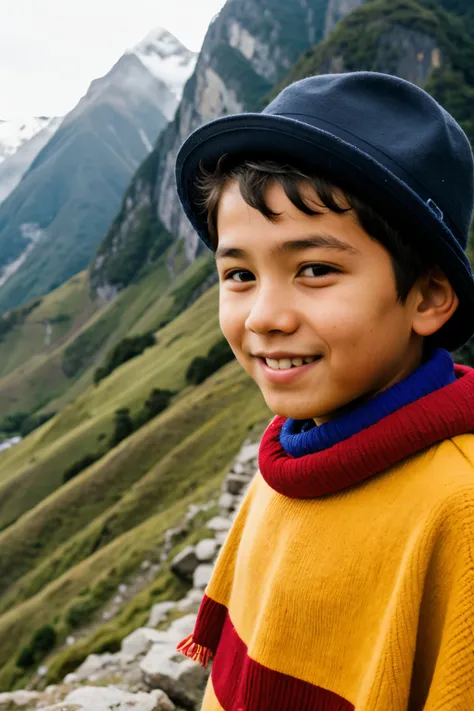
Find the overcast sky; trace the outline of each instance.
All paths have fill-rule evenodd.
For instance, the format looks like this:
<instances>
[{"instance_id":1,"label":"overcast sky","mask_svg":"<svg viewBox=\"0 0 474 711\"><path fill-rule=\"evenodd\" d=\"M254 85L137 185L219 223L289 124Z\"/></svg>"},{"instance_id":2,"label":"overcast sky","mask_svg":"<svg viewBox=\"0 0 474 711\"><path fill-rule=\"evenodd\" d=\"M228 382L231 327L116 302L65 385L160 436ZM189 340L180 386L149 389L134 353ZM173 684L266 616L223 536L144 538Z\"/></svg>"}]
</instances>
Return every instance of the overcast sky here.
<instances>
[{"instance_id":1,"label":"overcast sky","mask_svg":"<svg viewBox=\"0 0 474 711\"><path fill-rule=\"evenodd\" d=\"M126 49L135 45L151 30L159 26L165 27L190 49L198 52L210 21L224 4L224 0L0 0L0 119L45 115L65 115L86 92L91 80L106 74Z\"/></svg>"}]
</instances>

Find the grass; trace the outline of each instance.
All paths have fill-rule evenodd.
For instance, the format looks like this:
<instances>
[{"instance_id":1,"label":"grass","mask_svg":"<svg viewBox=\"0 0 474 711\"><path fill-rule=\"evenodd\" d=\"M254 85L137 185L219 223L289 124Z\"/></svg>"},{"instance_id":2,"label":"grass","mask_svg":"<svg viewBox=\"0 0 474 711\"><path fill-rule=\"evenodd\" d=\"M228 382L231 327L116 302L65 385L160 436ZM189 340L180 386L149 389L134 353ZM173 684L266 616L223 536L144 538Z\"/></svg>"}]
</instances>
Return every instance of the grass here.
<instances>
[{"instance_id":1,"label":"grass","mask_svg":"<svg viewBox=\"0 0 474 711\"><path fill-rule=\"evenodd\" d=\"M222 480L238 448L252 425L268 415L259 395L252 397L251 392L236 381L235 364L231 364L211 378L216 400L221 402L226 388L230 402L175 448L133 486L119 503L73 536L28 577L20 581L10 602L15 606L0 615L0 689L13 688L20 680L12 659L14 651L27 644L33 631L43 624L54 624L61 641L71 631L67 623L67 613L72 606L81 603L85 609L99 610L115 592L118 585L139 567L144 558L154 555L166 530L180 521L190 503L205 501L219 493ZM119 620L105 626L100 636L79 644L84 653L98 650L99 640L113 629L120 638L142 623L137 610L132 615L129 609L129 626L123 626ZM206 534L200 526L188 541L195 542ZM241 399L232 400L232 394L241 387ZM170 555L188 542L184 538ZM70 649L62 653L73 656L78 649ZM203 396L212 408L211 398L203 391ZM208 382L195 389L205 391ZM139 610L149 609L149 604L142 604ZM105 521L110 528L103 536ZM189 410L194 416L194 407L191 401ZM27 536L28 528L24 522L24 531ZM169 582L163 580L166 590ZM203 413L196 413L198 420Z\"/></svg>"},{"instance_id":2,"label":"grass","mask_svg":"<svg viewBox=\"0 0 474 711\"><path fill-rule=\"evenodd\" d=\"M155 555L166 530L181 520L189 503L206 500L220 492L221 482L251 425L271 417L258 389L234 360L195 388L185 382L186 369L193 358L206 353L221 337L217 315L217 287L213 287L158 333L158 343L119 367L96 387L90 386L54 417L0 457L0 550L0 690L23 686L28 676L15 666L16 653L28 643L36 628L48 623L54 625L61 643L70 632L73 619L85 624L95 618L126 577L134 574L144 558ZM91 652L115 647L123 636L142 623L153 600L183 595L183 587L165 569L156 582L115 618L84 639L53 654L48 680L58 679ZM154 387L170 388L178 392L169 407L64 486L61 475L72 462L99 447L102 440L111 433L116 409L127 406L134 415ZM193 543L208 534L202 524L188 538ZM195 285L195 277L191 275L186 297L191 298ZM142 320L150 316L145 297L142 302ZM198 264L189 272L194 275L203 267ZM171 554L187 543L181 539Z\"/></svg>"},{"instance_id":3,"label":"grass","mask_svg":"<svg viewBox=\"0 0 474 711\"><path fill-rule=\"evenodd\" d=\"M4 527L32 508L61 485L63 473L69 465L88 452L93 452L99 445L99 436L111 434L116 409L128 406L133 414L140 409L153 387L169 388L176 391L182 390L186 385L185 374L190 361L197 355L204 355L212 344L220 338L216 309L216 290L206 293L196 304L162 331L158 343L138 357L124 364L96 386L92 386L56 416L15 447L0 454L0 527ZM169 344L177 334L182 332L189 334Z\"/></svg>"},{"instance_id":4,"label":"grass","mask_svg":"<svg viewBox=\"0 0 474 711\"><path fill-rule=\"evenodd\" d=\"M7 336L0 348L12 349L10 365L17 359L17 368L4 373L0 369L0 422L6 415L18 412L59 411L85 391L93 382L93 373L111 349L127 335L135 335L158 327L174 304L172 293L176 282L171 283L167 265L169 259L181 284L186 282L187 270L192 279L196 268L194 264L187 266L183 246L179 244L172 247L153 264L144 278L121 292L115 301L99 309L99 303L90 301L87 291L86 272L74 277L58 289L44 297L41 305L35 309L25 323ZM70 328L66 332L67 322L61 324L64 333L47 348L41 340L44 336L44 326L36 324L35 328L39 329L35 340L30 344L31 323L39 313L42 318L61 310L64 301L71 315ZM73 379L66 376L63 365L66 352L78 352L81 346L86 353Z\"/></svg>"},{"instance_id":5,"label":"grass","mask_svg":"<svg viewBox=\"0 0 474 711\"><path fill-rule=\"evenodd\" d=\"M0 379L34 357L46 353L50 353L64 342L67 337L78 331L84 322L88 320L99 306L91 300L88 293L86 271L78 274L56 290L45 296L41 297L41 304L31 312L20 326L14 328L0 343ZM45 344L46 322L51 324L50 344Z\"/></svg>"},{"instance_id":6,"label":"grass","mask_svg":"<svg viewBox=\"0 0 474 711\"><path fill-rule=\"evenodd\" d=\"M44 588L39 594L0 617L0 689L6 690L24 685L26 677L15 665L16 653L28 643L34 630L47 623L53 624L58 634L60 644L71 631L66 622L67 612L73 605L85 600L84 590L89 598L99 597L98 603L105 604L115 592L119 584L138 568L144 559L153 555L161 543L166 530L181 521L189 504L208 499L210 494L218 490L219 482L217 477L215 481L209 480L187 497L177 502L166 511L151 517L140 526L120 537ZM104 635L114 630L116 636L125 635L140 623L136 602L134 607L127 606L122 613L122 620L129 622L129 627L117 628L118 619L93 635L91 640L81 642L81 646L103 650ZM182 596L183 587L173 581L171 572L165 570L148 592L161 586L165 595L169 595L174 584L176 597ZM142 594L141 599L142 619L146 610L145 597L153 605L152 598ZM69 647L68 656L77 651ZM103 641L97 644L99 636ZM159 595L154 599L158 601Z\"/></svg>"}]
</instances>

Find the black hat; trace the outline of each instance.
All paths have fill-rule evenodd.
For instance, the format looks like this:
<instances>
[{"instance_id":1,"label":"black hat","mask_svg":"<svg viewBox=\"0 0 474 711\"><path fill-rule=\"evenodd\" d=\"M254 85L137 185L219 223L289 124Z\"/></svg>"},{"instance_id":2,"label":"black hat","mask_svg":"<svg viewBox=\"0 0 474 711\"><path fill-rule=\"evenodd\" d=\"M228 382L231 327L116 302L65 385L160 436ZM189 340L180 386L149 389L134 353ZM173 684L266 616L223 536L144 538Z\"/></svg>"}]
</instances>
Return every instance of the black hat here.
<instances>
[{"instance_id":1,"label":"black hat","mask_svg":"<svg viewBox=\"0 0 474 711\"><path fill-rule=\"evenodd\" d=\"M420 251L429 250L432 260L441 267L450 281L460 301L459 308L437 335L438 343L452 351L467 341L474 332L474 280L466 252L474 198L474 166L471 146L465 134L453 117L426 92L408 81L386 74L370 72L312 76L289 85L260 113L246 113L230 115L211 121L194 131L181 146L176 161L176 177L178 194L186 214L203 242L214 250L207 227L207 214L199 203L195 182L201 163L208 170L213 169L223 153L243 157L259 156L285 162L323 174L345 190L351 190L379 212L410 228L407 234L418 241Z\"/></svg>"}]
</instances>

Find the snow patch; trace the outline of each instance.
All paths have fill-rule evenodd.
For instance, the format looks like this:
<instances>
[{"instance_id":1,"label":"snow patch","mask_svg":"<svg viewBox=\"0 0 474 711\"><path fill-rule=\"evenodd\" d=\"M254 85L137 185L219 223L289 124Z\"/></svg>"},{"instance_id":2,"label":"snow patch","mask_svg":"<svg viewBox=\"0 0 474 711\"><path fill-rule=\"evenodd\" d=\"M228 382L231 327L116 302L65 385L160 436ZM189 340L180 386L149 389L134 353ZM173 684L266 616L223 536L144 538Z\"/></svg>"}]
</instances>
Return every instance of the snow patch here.
<instances>
[{"instance_id":1,"label":"snow patch","mask_svg":"<svg viewBox=\"0 0 474 711\"><path fill-rule=\"evenodd\" d=\"M20 228L23 238L29 240L30 242L26 248L15 261L5 266L0 275L0 287L4 285L9 278L14 274L25 261L27 257L35 246L42 238L47 236L46 230L42 230L37 223L23 223Z\"/></svg>"},{"instance_id":2,"label":"snow patch","mask_svg":"<svg viewBox=\"0 0 474 711\"><path fill-rule=\"evenodd\" d=\"M157 28L152 31L140 42L133 48L127 51L128 54L135 54L153 76L164 82L179 100L186 82L192 73L197 61L198 54L189 50L173 35L163 28Z\"/></svg>"},{"instance_id":3,"label":"snow patch","mask_svg":"<svg viewBox=\"0 0 474 711\"><path fill-rule=\"evenodd\" d=\"M143 128L139 128L139 134L141 139L147 150L151 152L153 150L153 146L147 136Z\"/></svg>"}]
</instances>

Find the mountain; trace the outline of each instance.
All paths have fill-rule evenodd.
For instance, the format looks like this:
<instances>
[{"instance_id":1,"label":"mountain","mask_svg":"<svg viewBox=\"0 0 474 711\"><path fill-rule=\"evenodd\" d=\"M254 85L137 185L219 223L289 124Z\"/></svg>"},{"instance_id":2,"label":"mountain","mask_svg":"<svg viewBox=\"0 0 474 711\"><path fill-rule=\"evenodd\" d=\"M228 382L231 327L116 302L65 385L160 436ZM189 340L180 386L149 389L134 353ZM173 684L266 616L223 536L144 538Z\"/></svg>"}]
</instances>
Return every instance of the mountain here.
<instances>
[{"instance_id":1,"label":"mountain","mask_svg":"<svg viewBox=\"0 0 474 711\"><path fill-rule=\"evenodd\" d=\"M195 69L185 86L181 102L173 120L162 133L154 150L137 172L126 192L120 210L99 248L89 270L92 290L112 298L136 276L142 266L159 255L168 244L163 234L169 233L184 240L188 262L192 261L198 252L197 237L185 217L177 200L174 177L174 162L179 146L191 131L206 121L228 113L254 109L265 93L286 74L299 55L323 37L328 0L305 0L289 3L285 0L263 0L257 5L255 0L228 0L207 31Z\"/></svg>"},{"instance_id":2,"label":"mountain","mask_svg":"<svg viewBox=\"0 0 474 711\"><path fill-rule=\"evenodd\" d=\"M18 184L22 177L38 154L50 140L61 124L62 118L56 117L49 119L39 119L39 124L32 124L38 127L38 131L32 132L26 130L32 125L27 122L21 123L17 132L9 132L9 140L0 141L2 145L0 152L3 152L4 157L0 159L0 204L11 193ZM3 121L0 125L0 134L7 123Z\"/></svg>"},{"instance_id":3,"label":"mountain","mask_svg":"<svg viewBox=\"0 0 474 711\"><path fill-rule=\"evenodd\" d=\"M176 37L163 28L158 28L150 33L131 50L156 78L164 82L174 95L178 102L181 98L183 87L193 70L197 60L197 53L192 52L183 46ZM171 120L172 113L166 115ZM173 103L174 111L177 106Z\"/></svg>"},{"instance_id":4,"label":"mountain","mask_svg":"<svg viewBox=\"0 0 474 711\"><path fill-rule=\"evenodd\" d=\"M178 102L179 85L193 69L195 56L160 28L142 44L124 54L105 76L92 82L87 93L65 118L52 138L38 154L18 185L0 206L0 312L47 292L87 266L96 248L119 207L123 193L133 174L152 148L160 132L173 114ZM166 84L166 72L169 68L171 85Z\"/></svg>"},{"instance_id":5,"label":"mountain","mask_svg":"<svg viewBox=\"0 0 474 711\"><path fill-rule=\"evenodd\" d=\"M257 14L252 0L239 1L229 0L209 28L194 72L185 87L182 100L174 119L160 137L156 147L136 174L125 194L121 209L100 246L89 270L92 291L112 298L134 278L141 268L167 245L160 235L166 231L185 241L187 259L191 262L200 249L195 232L185 217L176 196L174 164L177 151L183 140L202 123L227 113L261 109L262 99L285 73L289 81L300 75L300 68L310 56L304 73L347 71L361 68L397 74L422 85L432 77L431 92L452 111L468 132L474 122L470 84L462 78L474 65L469 39L456 45L456 36L461 30L462 21L469 26L474 16L474 5L468 0L405 0L394 4L394 14L390 15L390 32L383 34L375 24L366 26L364 18L379 12L380 0L310 0L290 6L282 0L266 0ZM332 52L321 62L311 60L312 52L320 52L318 41L330 35L332 43L342 48L339 54ZM357 27L346 41L347 49L339 37L345 16L358 18L357 12L363 13ZM436 33L423 31L430 23L419 18L430 18L436 25ZM287 72L299 53L301 59L295 70ZM449 19L443 28L443 11ZM463 84L459 100L457 84Z\"/></svg>"}]
</instances>

